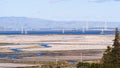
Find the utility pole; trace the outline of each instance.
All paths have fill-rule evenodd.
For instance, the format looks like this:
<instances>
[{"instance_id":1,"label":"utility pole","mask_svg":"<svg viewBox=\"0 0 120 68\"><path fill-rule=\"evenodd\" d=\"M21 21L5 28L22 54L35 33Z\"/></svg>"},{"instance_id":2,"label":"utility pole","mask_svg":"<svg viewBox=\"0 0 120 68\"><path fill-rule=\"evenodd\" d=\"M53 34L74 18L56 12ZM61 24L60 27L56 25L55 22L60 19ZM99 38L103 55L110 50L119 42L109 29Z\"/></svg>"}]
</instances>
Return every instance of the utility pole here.
<instances>
[{"instance_id":1,"label":"utility pole","mask_svg":"<svg viewBox=\"0 0 120 68\"><path fill-rule=\"evenodd\" d=\"M107 22L105 22L104 25L104 30L107 30Z\"/></svg>"},{"instance_id":2,"label":"utility pole","mask_svg":"<svg viewBox=\"0 0 120 68\"><path fill-rule=\"evenodd\" d=\"M88 22L85 22L85 29L87 32L88 28Z\"/></svg>"},{"instance_id":3,"label":"utility pole","mask_svg":"<svg viewBox=\"0 0 120 68\"><path fill-rule=\"evenodd\" d=\"M27 34L27 29L25 29L25 34Z\"/></svg>"},{"instance_id":4,"label":"utility pole","mask_svg":"<svg viewBox=\"0 0 120 68\"><path fill-rule=\"evenodd\" d=\"M64 34L65 30L63 28L62 30L62 34Z\"/></svg>"},{"instance_id":5,"label":"utility pole","mask_svg":"<svg viewBox=\"0 0 120 68\"><path fill-rule=\"evenodd\" d=\"M85 27L83 26L82 31L84 34L85 31Z\"/></svg>"},{"instance_id":6,"label":"utility pole","mask_svg":"<svg viewBox=\"0 0 120 68\"><path fill-rule=\"evenodd\" d=\"M104 29L101 29L101 33L99 34L104 34Z\"/></svg>"},{"instance_id":7,"label":"utility pole","mask_svg":"<svg viewBox=\"0 0 120 68\"><path fill-rule=\"evenodd\" d=\"M24 27L21 27L21 34L24 34Z\"/></svg>"},{"instance_id":8,"label":"utility pole","mask_svg":"<svg viewBox=\"0 0 120 68\"><path fill-rule=\"evenodd\" d=\"M56 56L55 63L56 61L56 66L58 66L58 58Z\"/></svg>"}]
</instances>

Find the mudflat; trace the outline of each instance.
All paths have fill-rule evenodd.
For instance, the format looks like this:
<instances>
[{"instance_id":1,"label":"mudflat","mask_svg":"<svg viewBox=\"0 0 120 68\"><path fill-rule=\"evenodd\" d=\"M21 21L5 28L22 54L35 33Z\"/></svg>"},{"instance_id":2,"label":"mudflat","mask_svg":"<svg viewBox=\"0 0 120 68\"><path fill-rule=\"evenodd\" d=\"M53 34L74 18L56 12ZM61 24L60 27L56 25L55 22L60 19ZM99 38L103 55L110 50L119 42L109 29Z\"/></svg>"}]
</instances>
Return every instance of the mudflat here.
<instances>
[{"instance_id":1,"label":"mudflat","mask_svg":"<svg viewBox=\"0 0 120 68\"><path fill-rule=\"evenodd\" d=\"M5 54L9 54L11 53L15 55L15 56L21 58L18 60L29 61L51 61L62 60L60 61L68 60L83 61L89 61L100 60L104 51L107 47L108 46L112 46L113 41L112 40L114 39L114 35L0 35L0 42L1 40L0 49L1 49L0 52ZM21 51L23 52L18 52ZM36 54L37 52L37 56ZM2 44L3 43L5 44ZM41 54L42 53L44 54Z\"/></svg>"}]
</instances>

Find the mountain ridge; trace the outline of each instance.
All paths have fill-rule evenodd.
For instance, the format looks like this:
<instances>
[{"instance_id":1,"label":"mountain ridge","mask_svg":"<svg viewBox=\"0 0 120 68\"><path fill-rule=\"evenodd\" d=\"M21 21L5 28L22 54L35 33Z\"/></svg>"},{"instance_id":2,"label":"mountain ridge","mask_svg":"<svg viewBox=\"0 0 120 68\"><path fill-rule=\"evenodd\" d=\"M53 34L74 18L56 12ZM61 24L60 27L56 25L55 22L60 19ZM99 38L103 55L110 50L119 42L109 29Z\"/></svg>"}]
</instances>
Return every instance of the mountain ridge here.
<instances>
[{"instance_id":1,"label":"mountain ridge","mask_svg":"<svg viewBox=\"0 0 120 68\"><path fill-rule=\"evenodd\" d=\"M86 21L58 21L43 19L36 18L22 17L0 17L0 27L4 28L8 28L19 29L22 27L29 28L39 29L40 28L84 28L86 25ZM119 27L120 25L120 23L118 22L107 22L107 23L100 21L102 22L98 21L88 21L87 23L88 27L105 27L103 26L112 27Z\"/></svg>"}]
</instances>

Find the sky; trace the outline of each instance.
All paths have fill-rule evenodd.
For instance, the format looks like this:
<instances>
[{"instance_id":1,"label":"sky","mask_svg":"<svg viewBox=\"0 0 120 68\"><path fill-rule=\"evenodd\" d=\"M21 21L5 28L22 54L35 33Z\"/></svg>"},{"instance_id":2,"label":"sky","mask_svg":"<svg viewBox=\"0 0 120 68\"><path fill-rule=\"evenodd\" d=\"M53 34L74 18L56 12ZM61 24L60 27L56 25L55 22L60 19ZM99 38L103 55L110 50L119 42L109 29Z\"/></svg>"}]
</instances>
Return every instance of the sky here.
<instances>
[{"instance_id":1,"label":"sky","mask_svg":"<svg viewBox=\"0 0 120 68\"><path fill-rule=\"evenodd\" d=\"M69 21L74 21L72 20L77 21L109 21L120 22L120 0L0 0L0 17L12 17L10 16L18 17L27 17L38 18L52 20Z\"/></svg>"}]
</instances>

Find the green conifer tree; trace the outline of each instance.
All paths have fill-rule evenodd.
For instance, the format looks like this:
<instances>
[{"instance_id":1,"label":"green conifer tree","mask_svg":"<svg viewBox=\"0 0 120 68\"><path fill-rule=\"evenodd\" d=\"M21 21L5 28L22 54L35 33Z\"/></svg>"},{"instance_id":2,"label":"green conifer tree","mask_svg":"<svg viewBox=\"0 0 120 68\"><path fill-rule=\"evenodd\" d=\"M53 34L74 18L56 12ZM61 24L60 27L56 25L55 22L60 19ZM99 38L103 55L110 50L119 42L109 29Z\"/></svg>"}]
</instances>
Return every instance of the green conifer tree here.
<instances>
[{"instance_id":1,"label":"green conifer tree","mask_svg":"<svg viewBox=\"0 0 120 68\"><path fill-rule=\"evenodd\" d=\"M112 68L120 68L120 38L118 28L116 28L115 37L114 41L113 39L114 42L112 47L111 47L108 46L107 50L104 52L103 57L103 61L102 59L103 63L103 68L109 68L107 67Z\"/></svg>"},{"instance_id":2,"label":"green conifer tree","mask_svg":"<svg viewBox=\"0 0 120 68\"><path fill-rule=\"evenodd\" d=\"M112 49L109 45L103 55L102 61L104 62L102 63L110 63L111 62L110 58L111 60L111 49Z\"/></svg>"}]
</instances>

